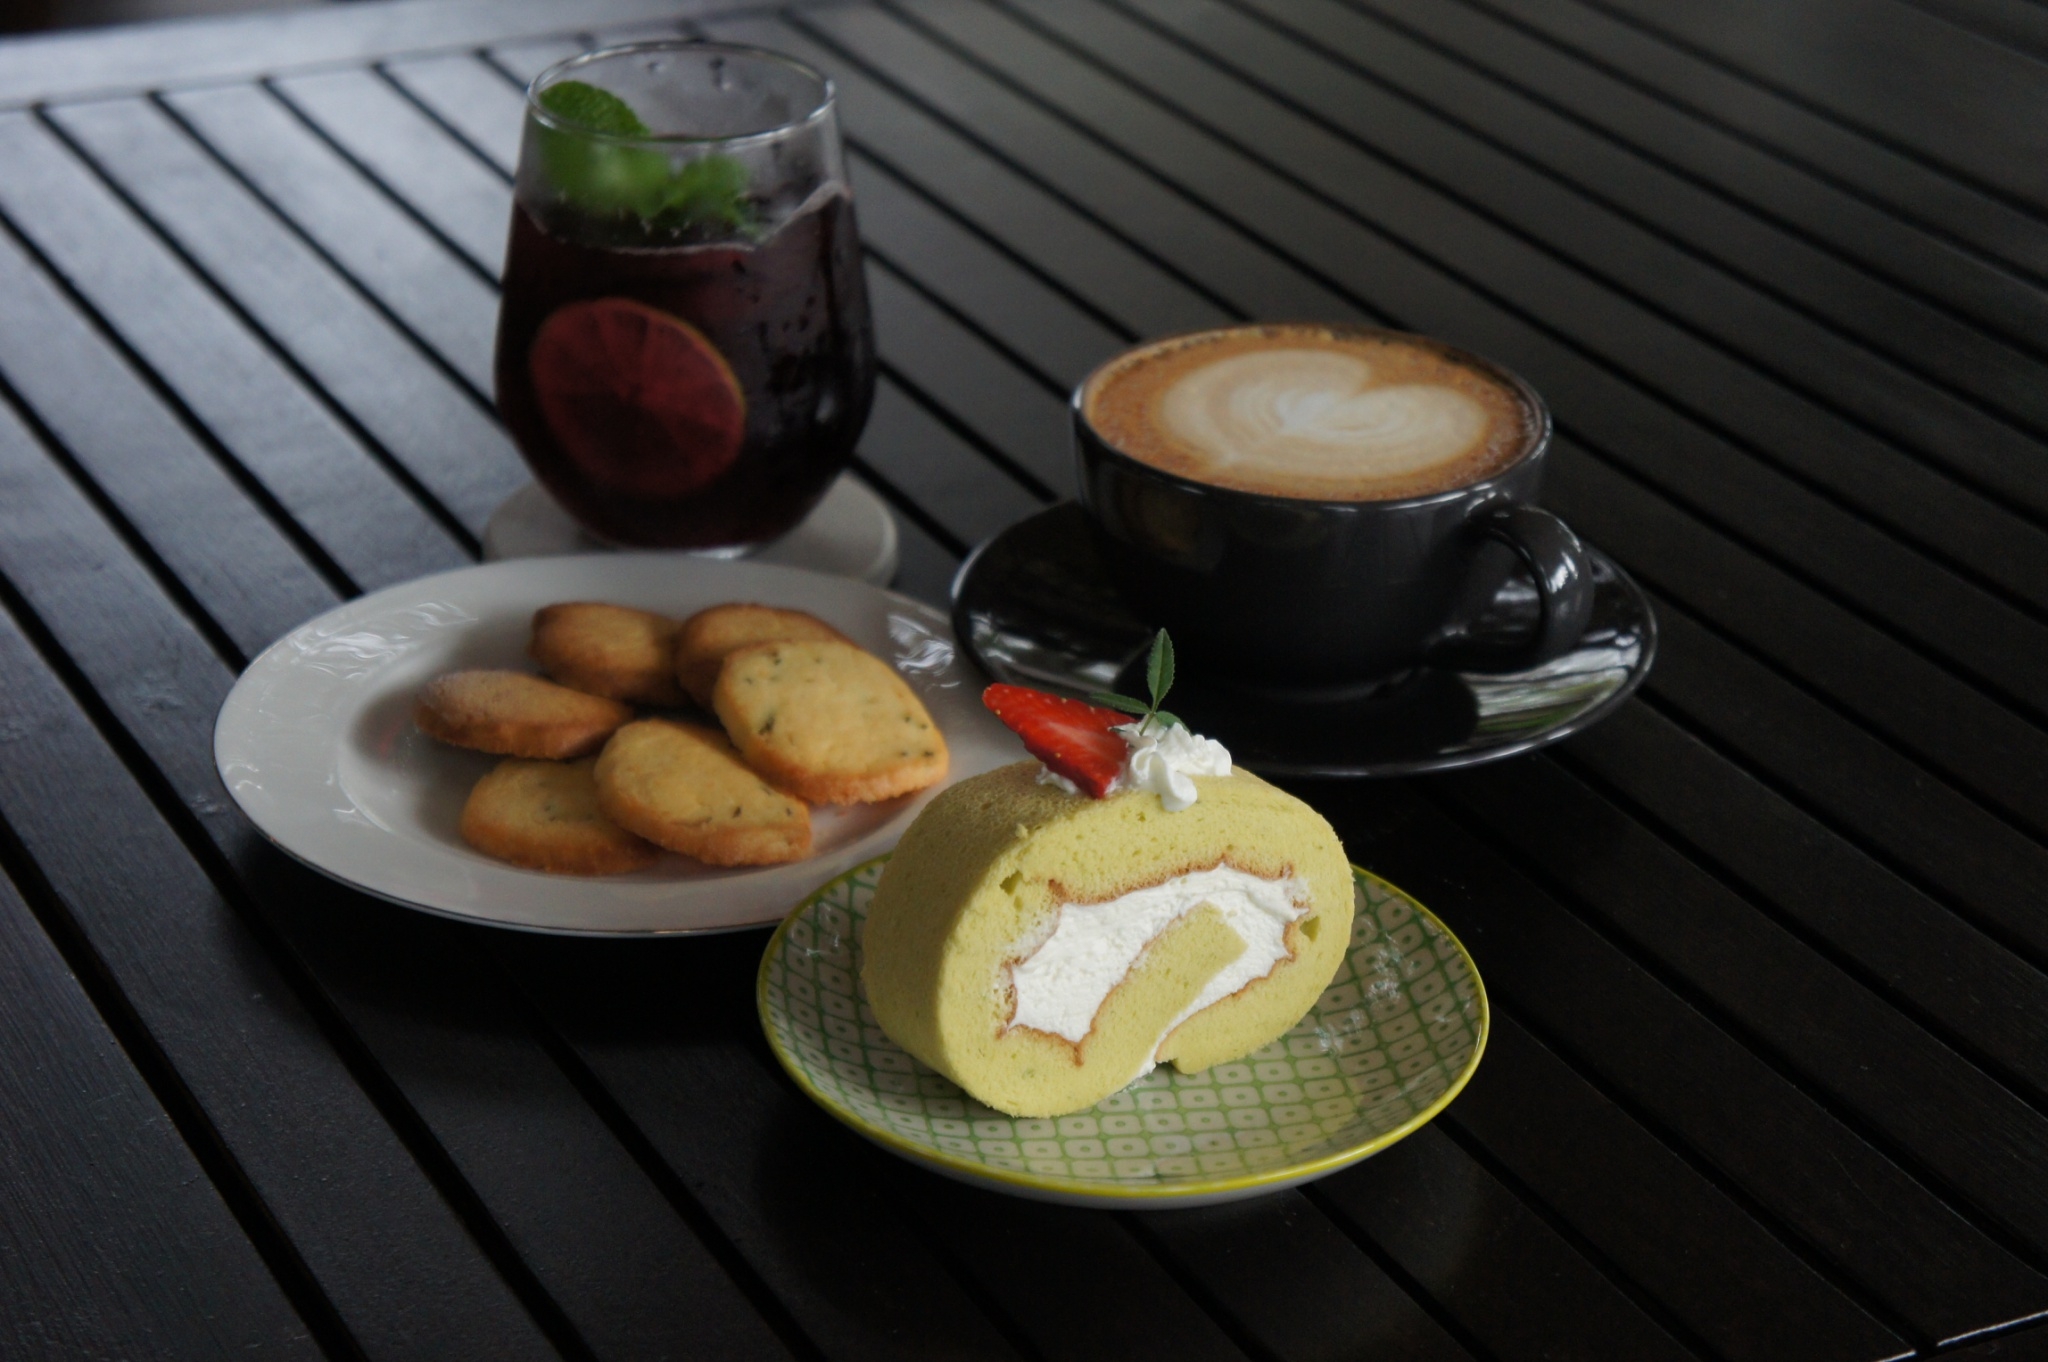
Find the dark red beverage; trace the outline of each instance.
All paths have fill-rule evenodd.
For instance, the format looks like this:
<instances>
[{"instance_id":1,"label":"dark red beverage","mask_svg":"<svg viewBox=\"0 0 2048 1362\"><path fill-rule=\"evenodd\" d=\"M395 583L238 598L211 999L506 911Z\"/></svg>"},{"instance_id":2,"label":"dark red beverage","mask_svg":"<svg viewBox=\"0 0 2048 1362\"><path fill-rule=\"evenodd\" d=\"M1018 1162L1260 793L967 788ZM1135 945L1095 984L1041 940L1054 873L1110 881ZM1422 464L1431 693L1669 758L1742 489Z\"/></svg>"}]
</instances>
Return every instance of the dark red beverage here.
<instances>
[{"instance_id":1,"label":"dark red beverage","mask_svg":"<svg viewBox=\"0 0 2048 1362\"><path fill-rule=\"evenodd\" d=\"M539 480L585 527L619 544L700 549L760 543L788 531L817 502L850 457L871 405L875 358L851 200L837 187L821 194L753 244L645 245L645 234L557 210L545 227L524 206L514 208L497 345L497 401L502 417Z\"/></svg>"}]
</instances>

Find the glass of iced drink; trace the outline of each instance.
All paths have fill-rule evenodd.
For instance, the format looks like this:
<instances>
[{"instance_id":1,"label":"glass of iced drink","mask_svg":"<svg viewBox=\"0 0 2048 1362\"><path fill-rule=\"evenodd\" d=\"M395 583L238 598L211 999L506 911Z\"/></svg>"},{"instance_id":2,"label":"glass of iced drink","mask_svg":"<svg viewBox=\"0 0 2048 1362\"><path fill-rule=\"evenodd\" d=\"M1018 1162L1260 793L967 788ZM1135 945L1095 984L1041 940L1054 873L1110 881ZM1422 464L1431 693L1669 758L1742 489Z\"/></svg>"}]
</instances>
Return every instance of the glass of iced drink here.
<instances>
[{"instance_id":1,"label":"glass of iced drink","mask_svg":"<svg viewBox=\"0 0 2048 1362\"><path fill-rule=\"evenodd\" d=\"M589 531L616 544L739 553L788 531L814 506L849 459L870 407L876 358L831 83L801 62L756 48L665 41L586 53L545 70L528 89L496 352L497 406L539 482Z\"/></svg>"}]
</instances>

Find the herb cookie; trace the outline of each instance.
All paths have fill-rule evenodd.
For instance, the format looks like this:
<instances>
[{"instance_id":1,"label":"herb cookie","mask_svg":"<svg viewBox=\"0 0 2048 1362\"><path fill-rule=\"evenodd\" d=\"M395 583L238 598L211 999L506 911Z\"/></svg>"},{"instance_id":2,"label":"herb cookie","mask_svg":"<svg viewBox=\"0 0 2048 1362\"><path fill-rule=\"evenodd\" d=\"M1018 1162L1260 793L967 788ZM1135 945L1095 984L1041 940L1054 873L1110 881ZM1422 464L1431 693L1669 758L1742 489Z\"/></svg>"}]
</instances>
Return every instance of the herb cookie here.
<instances>
[{"instance_id":1,"label":"herb cookie","mask_svg":"<svg viewBox=\"0 0 2048 1362\"><path fill-rule=\"evenodd\" d=\"M706 727L663 719L645 719L626 725L613 736L595 765L598 806L619 825L657 844L713 865L764 865L799 860L811 853L811 827L808 808L800 799L772 788L743 764L724 736Z\"/></svg>"},{"instance_id":2,"label":"herb cookie","mask_svg":"<svg viewBox=\"0 0 2048 1362\"><path fill-rule=\"evenodd\" d=\"M628 706L521 673L497 670L471 670L445 674L428 683L415 703L414 723L431 737L459 746L507 756L558 759L578 757L596 751L613 731L633 717Z\"/></svg>"},{"instance_id":3,"label":"herb cookie","mask_svg":"<svg viewBox=\"0 0 2048 1362\"><path fill-rule=\"evenodd\" d=\"M880 801L932 785L943 777L950 759L942 734L914 692L889 664L846 641L768 642L736 650L725 659L713 697L713 708L745 761L775 784L813 802L844 804Z\"/></svg>"},{"instance_id":4,"label":"herb cookie","mask_svg":"<svg viewBox=\"0 0 2048 1362\"><path fill-rule=\"evenodd\" d=\"M659 859L659 848L619 827L600 812L593 775L596 757L569 762L507 758L476 783L461 815L460 832L466 842L483 853L532 870L581 875L618 874L646 867Z\"/></svg>"},{"instance_id":5,"label":"herb cookie","mask_svg":"<svg viewBox=\"0 0 2048 1362\"><path fill-rule=\"evenodd\" d=\"M673 659L680 622L653 613L605 603L574 602L549 605L536 612L529 652L549 677L574 689L620 701L665 706L683 705L686 697L676 680Z\"/></svg>"},{"instance_id":6,"label":"herb cookie","mask_svg":"<svg viewBox=\"0 0 2048 1362\"><path fill-rule=\"evenodd\" d=\"M683 623L677 638L674 657L675 674L683 689L704 708L711 709L713 693L724 658L738 648L766 642L822 640L848 641L839 631L806 612L754 604L730 603L702 610Z\"/></svg>"}]
</instances>

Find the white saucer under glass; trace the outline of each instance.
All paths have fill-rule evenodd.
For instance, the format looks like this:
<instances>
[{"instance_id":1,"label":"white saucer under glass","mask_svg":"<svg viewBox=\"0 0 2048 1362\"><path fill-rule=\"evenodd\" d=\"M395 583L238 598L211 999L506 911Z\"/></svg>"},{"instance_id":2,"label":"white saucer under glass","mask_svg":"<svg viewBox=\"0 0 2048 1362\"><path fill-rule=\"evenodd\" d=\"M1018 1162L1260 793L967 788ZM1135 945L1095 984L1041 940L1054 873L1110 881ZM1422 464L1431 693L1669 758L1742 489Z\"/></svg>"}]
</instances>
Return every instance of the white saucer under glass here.
<instances>
[{"instance_id":1,"label":"white saucer under glass","mask_svg":"<svg viewBox=\"0 0 2048 1362\"><path fill-rule=\"evenodd\" d=\"M747 561L806 569L886 586L893 580L899 561L899 533L886 503L850 473L843 473L811 513L787 534L744 555ZM482 538L485 561L617 551L618 547L589 534L537 483L529 482L505 500L491 516ZM732 557L728 554L710 554L706 557Z\"/></svg>"}]
</instances>

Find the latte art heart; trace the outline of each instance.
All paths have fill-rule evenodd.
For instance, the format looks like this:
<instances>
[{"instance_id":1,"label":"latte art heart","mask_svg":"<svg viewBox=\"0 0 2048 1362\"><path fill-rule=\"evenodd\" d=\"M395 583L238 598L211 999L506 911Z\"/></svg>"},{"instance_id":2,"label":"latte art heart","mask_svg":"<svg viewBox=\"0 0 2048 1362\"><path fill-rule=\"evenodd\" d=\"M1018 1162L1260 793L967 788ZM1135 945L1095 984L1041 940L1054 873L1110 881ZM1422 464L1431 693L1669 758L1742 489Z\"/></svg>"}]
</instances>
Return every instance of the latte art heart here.
<instances>
[{"instance_id":1,"label":"latte art heart","mask_svg":"<svg viewBox=\"0 0 2048 1362\"><path fill-rule=\"evenodd\" d=\"M1276 497L1329 501L1393 500L1434 495L1496 475L1525 455L1542 437L1542 410L1484 363L1426 338L1338 325L1284 323L1234 327L1170 338L1126 352L1091 375L1078 397L1087 427L1118 452L1170 474L1224 488Z\"/></svg>"},{"instance_id":2,"label":"latte art heart","mask_svg":"<svg viewBox=\"0 0 2048 1362\"><path fill-rule=\"evenodd\" d=\"M1481 403L1451 386L1413 382L1375 386L1375 368L1360 356L1323 349L1271 349L1222 358L1184 375L1161 396L1160 423L1171 435L1221 468L1282 473L1295 478L1340 481L1390 477L1424 470L1466 454L1485 438L1491 419Z\"/></svg>"}]
</instances>

